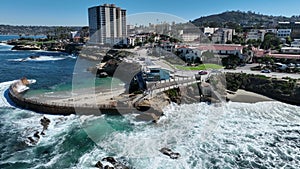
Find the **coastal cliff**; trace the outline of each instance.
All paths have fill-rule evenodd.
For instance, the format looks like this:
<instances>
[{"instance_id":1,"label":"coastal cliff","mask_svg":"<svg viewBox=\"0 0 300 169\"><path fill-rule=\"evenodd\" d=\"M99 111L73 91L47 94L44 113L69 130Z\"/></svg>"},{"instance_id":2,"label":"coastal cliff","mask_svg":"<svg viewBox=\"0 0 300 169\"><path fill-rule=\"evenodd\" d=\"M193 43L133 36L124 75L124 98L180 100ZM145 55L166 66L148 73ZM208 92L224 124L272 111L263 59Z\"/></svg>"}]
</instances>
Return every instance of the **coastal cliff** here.
<instances>
[{"instance_id":1,"label":"coastal cliff","mask_svg":"<svg viewBox=\"0 0 300 169\"><path fill-rule=\"evenodd\" d=\"M300 105L300 84L299 80L293 79L287 77L287 78L280 79L268 77L261 75L257 75L241 73L226 73L226 75L227 89L231 91L237 91L238 89L242 89L248 91L264 95L273 99L284 102L289 104Z\"/></svg>"}]
</instances>

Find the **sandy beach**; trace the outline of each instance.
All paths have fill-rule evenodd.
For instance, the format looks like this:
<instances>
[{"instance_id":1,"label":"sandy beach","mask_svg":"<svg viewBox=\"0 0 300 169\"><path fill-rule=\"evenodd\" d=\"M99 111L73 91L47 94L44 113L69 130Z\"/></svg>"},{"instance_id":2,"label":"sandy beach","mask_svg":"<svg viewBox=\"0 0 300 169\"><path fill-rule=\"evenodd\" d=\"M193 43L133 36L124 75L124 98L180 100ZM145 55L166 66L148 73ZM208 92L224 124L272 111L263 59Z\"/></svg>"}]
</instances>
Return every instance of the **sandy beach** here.
<instances>
[{"instance_id":1,"label":"sandy beach","mask_svg":"<svg viewBox=\"0 0 300 169\"><path fill-rule=\"evenodd\" d=\"M236 102L253 103L269 101L274 101L274 100L268 97L258 94L239 89L235 94L232 94L228 93L227 96L229 100L230 98L230 101L235 102Z\"/></svg>"}]
</instances>

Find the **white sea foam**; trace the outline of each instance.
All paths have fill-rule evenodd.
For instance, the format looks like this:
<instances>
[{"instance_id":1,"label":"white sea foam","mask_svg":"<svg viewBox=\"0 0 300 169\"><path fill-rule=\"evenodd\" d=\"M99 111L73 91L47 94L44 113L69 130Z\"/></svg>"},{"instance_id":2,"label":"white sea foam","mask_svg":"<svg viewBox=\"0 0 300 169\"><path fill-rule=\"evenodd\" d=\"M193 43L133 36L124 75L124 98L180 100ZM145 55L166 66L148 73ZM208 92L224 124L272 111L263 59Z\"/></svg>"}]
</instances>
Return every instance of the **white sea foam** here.
<instances>
[{"instance_id":1,"label":"white sea foam","mask_svg":"<svg viewBox=\"0 0 300 169\"><path fill-rule=\"evenodd\" d=\"M27 110L14 109L10 114L5 114L2 118L8 121L4 122L10 124L4 129L13 132L22 131L19 138L25 138L42 129L40 120L44 115L51 120L51 122L45 136L42 136L37 147L41 147L49 145L54 145L52 161L51 159L44 164L37 163L41 167L52 167L56 163L64 159L66 155L59 150L66 140L68 135L75 129L80 129L78 123L81 122L83 128L88 127L101 135L104 133L110 133L98 141L96 146L81 156L73 168L93 168L96 162L107 156L113 156L118 160L127 162L129 166L137 169L141 168L146 169L160 169L171 168L175 169L204 168L260 168L260 166L268 168L300 168L299 164L300 149L299 145L300 117L300 108L279 102L268 102L252 104L244 103L235 103L231 102L221 107L217 107L213 105L208 105L204 103L180 106L173 104L166 108L164 111L165 116L160 119L158 124L134 123L132 116L124 116L122 123L128 122L133 125L131 130L119 132L113 129L109 130L110 125L115 125L114 121L107 122L103 116L99 117L91 116L82 116L78 122L77 116L73 115L69 116L58 116L37 114ZM158 151L164 147L170 148L175 152L179 152L181 156L178 160L173 160ZM1 164L27 161L21 157L25 153L21 151L13 153L17 158L9 158L1 162ZM0 86L1 98L4 98L4 92L13 81L1 83ZM6 103L1 99L0 106L5 107ZM26 153L32 153L30 149ZM70 149L75 150L72 146Z\"/></svg>"},{"instance_id":2,"label":"white sea foam","mask_svg":"<svg viewBox=\"0 0 300 169\"><path fill-rule=\"evenodd\" d=\"M61 57L45 56L40 56L36 58L29 58L31 57L26 58L12 59L8 59L8 61L21 62L25 62L29 61L36 62L53 61L63 60L67 58L68 57Z\"/></svg>"},{"instance_id":3,"label":"white sea foam","mask_svg":"<svg viewBox=\"0 0 300 169\"><path fill-rule=\"evenodd\" d=\"M15 46L12 45L9 45L5 43L0 43L0 46L11 48Z\"/></svg>"},{"instance_id":4,"label":"white sea foam","mask_svg":"<svg viewBox=\"0 0 300 169\"><path fill-rule=\"evenodd\" d=\"M7 59L8 61L17 62L38 62L53 61L57 61L67 59L67 58L76 59L76 57L74 56L69 55L65 57L59 56L60 57L54 56L41 56L34 58L29 58L31 57L25 58L11 59Z\"/></svg>"},{"instance_id":5,"label":"white sea foam","mask_svg":"<svg viewBox=\"0 0 300 169\"><path fill-rule=\"evenodd\" d=\"M240 103L230 103L222 107L217 107L202 103L190 105L172 105L164 111L166 116L155 125L137 125L132 132L115 132L108 137L97 143L104 152L116 154L116 158L126 157L129 161L130 165L136 168L158 169L163 168L206 168L219 167L223 168L227 167L232 168L247 168L263 166L269 168L274 168L271 166L291 166L295 168L299 168L299 162L300 148L293 139L299 138L300 122L299 107L293 106L278 102L255 103L254 104ZM79 162L78 166L83 166L92 165L96 160L103 158L103 154L97 153L99 148L95 148L94 150L83 156ZM173 160L158 151L163 147L168 147L182 155L179 159ZM281 141L277 142L277 137ZM280 135L281 132L285 133Z\"/></svg>"},{"instance_id":6,"label":"white sea foam","mask_svg":"<svg viewBox=\"0 0 300 169\"><path fill-rule=\"evenodd\" d=\"M67 57L74 59L76 59L78 58L74 55L68 55Z\"/></svg>"},{"instance_id":7,"label":"white sea foam","mask_svg":"<svg viewBox=\"0 0 300 169\"><path fill-rule=\"evenodd\" d=\"M0 102L0 107L12 107L8 101L7 100L7 96L5 96L5 93L7 89L8 89L10 85L17 81L18 80L13 80L15 81L11 81L0 83L0 99L1 97Z\"/></svg>"}]
</instances>

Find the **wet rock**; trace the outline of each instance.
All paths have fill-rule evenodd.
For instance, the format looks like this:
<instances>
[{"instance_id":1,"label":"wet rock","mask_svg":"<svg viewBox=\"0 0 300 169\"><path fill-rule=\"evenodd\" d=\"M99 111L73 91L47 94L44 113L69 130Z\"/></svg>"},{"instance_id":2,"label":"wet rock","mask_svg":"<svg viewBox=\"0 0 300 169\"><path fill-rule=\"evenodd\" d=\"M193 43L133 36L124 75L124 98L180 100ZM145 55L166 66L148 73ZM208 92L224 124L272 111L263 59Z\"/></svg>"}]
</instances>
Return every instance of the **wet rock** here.
<instances>
[{"instance_id":1,"label":"wet rock","mask_svg":"<svg viewBox=\"0 0 300 169\"><path fill-rule=\"evenodd\" d=\"M103 169L103 165L99 160L95 165L95 167L100 168L98 169Z\"/></svg>"},{"instance_id":2,"label":"wet rock","mask_svg":"<svg viewBox=\"0 0 300 169\"><path fill-rule=\"evenodd\" d=\"M106 72L102 72L98 74L98 77L103 78L108 77L108 74Z\"/></svg>"},{"instance_id":3,"label":"wet rock","mask_svg":"<svg viewBox=\"0 0 300 169\"><path fill-rule=\"evenodd\" d=\"M108 166L108 165L103 168L106 169L128 169L130 168L126 166L116 160L112 157L105 157L107 158L103 158L102 161L104 161L108 162L114 166L115 167L112 167Z\"/></svg>"},{"instance_id":4,"label":"wet rock","mask_svg":"<svg viewBox=\"0 0 300 169\"><path fill-rule=\"evenodd\" d=\"M33 136L39 139L40 139L39 132L37 132L39 131L35 132Z\"/></svg>"},{"instance_id":5,"label":"wet rock","mask_svg":"<svg viewBox=\"0 0 300 169\"><path fill-rule=\"evenodd\" d=\"M137 116L136 117L137 120L140 121L151 121L155 123L157 123L160 118L160 116L159 116L154 113L144 113L142 114L141 114Z\"/></svg>"},{"instance_id":6,"label":"wet rock","mask_svg":"<svg viewBox=\"0 0 300 169\"><path fill-rule=\"evenodd\" d=\"M40 120L40 124L44 127L43 128L42 134L44 130L47 130L50 123L51 122L50 119L49 119L45 117L44 117Z\"/></svg>"},{"instance_id":7,"label":"wet rock","mask_svg":"<svg viewBox=\"0 0 300 169\"><path fill-rule=\"evenodd\" d=\"M173 152L171 149L167 148L163 148L159 150L161 151L159 152L163 153L163 154L168 156L172 159L178 159L181 155L178 153Z\"/></svg>"},{"instance_id":8,"label":"wet rock","mask_svg":"<svg viewBox=\"0 0 300 169\"><path fill-rule=\"evenodd\" d=\"M114 164L118 162L112 157L105 157L107 158L103 158L102 161L106 161L114 165Z\"/></svg>"},{"instance_id":9,"label":"wet rock","mask_svg":"<svg viewBox=\"0 0 300 169\"><path fill-rule=\"evenodd\" d=\"M130 169L128 167L120 163L118 163L114 165L114 168L117 169Z\"/></svg>"},{"instance_id":10,"label":"wet rock","mask_svg":"<svg viewBox=\"0 0 300 169\"><path fill-rule=\"evenodd\" d=\"M171 156L170 155L172 152L172 150L167 148L163 148L159 151L162 153L165 155Z\"/></svg>"},{"instance_id":11,"label":"wet rock","mask_svg":"<svg viewBox=\"0 0 300 169\"><path fill-rule=\"evenodd\" d=\"M36 140L31 137L27 137L29 143L33 145L37 144L38 140Z\"/></svg>"},{"instance_id":12,"label":"wet rock","mask_svg":"<svg viewBox=\"0 0 300 169\"><path fill-rule=\"evenodd\" d=\"M178 153L174 153L173 151L170 155L170 158L173 159L178 159L181 155Z\"/></svg>"}]
</instances>

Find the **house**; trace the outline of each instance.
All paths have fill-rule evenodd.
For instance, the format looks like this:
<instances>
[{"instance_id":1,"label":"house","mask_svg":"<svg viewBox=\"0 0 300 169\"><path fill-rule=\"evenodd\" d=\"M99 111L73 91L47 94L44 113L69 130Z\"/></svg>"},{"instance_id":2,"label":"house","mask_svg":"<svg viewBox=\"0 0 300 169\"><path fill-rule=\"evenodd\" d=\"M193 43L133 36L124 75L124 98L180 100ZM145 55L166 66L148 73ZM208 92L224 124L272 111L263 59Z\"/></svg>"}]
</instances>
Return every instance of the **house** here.
<instances>
[{"instance_id":1,"label":"house","mask_svg":"<svg viewBox=\"0 0 300 169\"><path fill-rule=\"evenodd\" d=\"M222 55L231 55L229 54L240 56L238 57L243 58L243 46L241 45L222 44L215 44L213 45L208 44L204 45L200 45L196 48L201 51L207 51L211 52L215 54Z\"/></svg>"},{"instance_id":2,"label":"house","mask_svg":"<svg viewBox=\"0 0 300 169\"><path fill-rule=\"evenodd\" d=\"M163 69L159 66L154 65L152 66L147 66L146 77L146 81L155 81L166 80L170 79L170 72L164 69Z\"/></svg>"},{"instance_id":3,"label":"house","mask_svg":"<svg viewBox=\"0 0 300 169\"><path fill-rule=\"evenodd\" d=\"M201 62L202 58L201 57L203 53L204 52L194 47L190 47L182 46L177 48L177 52L179 53L179 57L184 59L184 60L188 62L189 61L195 61L198 57Z\"/></svg>"},{"instance_id":4,"label":"house","mask_svg":"<svg viewBox=\"0 0 300 169\"><path fill-rule=\"evenodd\" d=\"M300 48L298 47L283 47L282 49L281 47L281 52L285 54L300 54Z\"/></svg>"},{"instance_id":5,"label":"house","mask_svg":"<svg viewBox=\"0 0 300 169\"><path fill-rule=\"evenodd\" d=\"M291 47L295 47L300 48L300 39L294 39L293 43L292 41L291 43Z\"/></svg>"}]
</instances>

